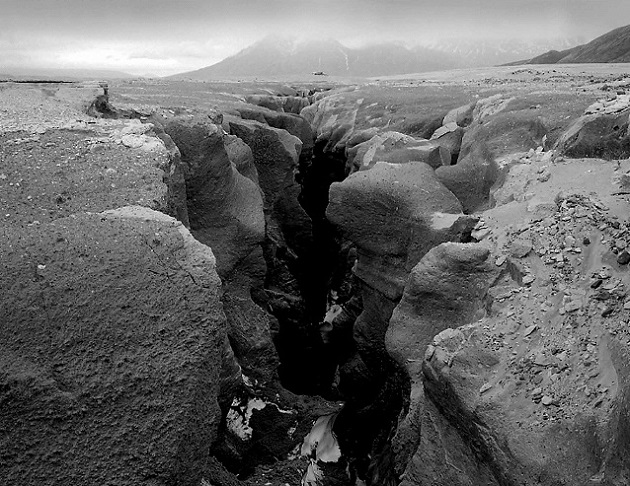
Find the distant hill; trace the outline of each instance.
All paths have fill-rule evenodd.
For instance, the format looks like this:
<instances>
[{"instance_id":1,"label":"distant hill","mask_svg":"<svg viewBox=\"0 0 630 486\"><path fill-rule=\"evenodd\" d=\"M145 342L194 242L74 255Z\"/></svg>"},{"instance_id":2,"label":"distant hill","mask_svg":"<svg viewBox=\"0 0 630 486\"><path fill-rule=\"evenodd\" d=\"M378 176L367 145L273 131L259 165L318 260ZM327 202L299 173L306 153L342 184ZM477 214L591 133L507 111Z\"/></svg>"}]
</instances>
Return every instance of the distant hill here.
<instances>
[{"instance_id":1,"label":"distant hill","mask_svg":"<svg viewBox=\"0 0 630 486\"><path fill-rule=\"evenodd\" d=\"M529 59L547 51L556 50L565 50L584 43L584 39L578 38L563 38L537 39L442 39L422 44L427 48L460 58L464 67L476 67L495 66L513 62L518 60Z\"/></svg>"},{"instance_id":2,"label":"distant hill","mask_svg":"<svg viewBox=\"0 0 630 486\"><path fill-rule=\"evenodd\" d=\"M15 80L19 81L32 80L39 80L43 81L48 80L54 81L95 80L122 79L135 78L136 76L121 71L107 70L83 69L61 69L39 68L5 68L5 72L0 73L0 80Z\"/></svg>"},{"instance_id":3,"label":"distant hill","mask_svg":"<svg viewBox=\"0 0 630 486\"><path fill-rule=\"evenodd\" d=\"M553 50L524 62L521 64L553 64L576 63L623 63L630 62L630 25L618 28L601 36L586 44L560 51Z\"/></svg>"},{"instance_id":4,"label":"distant hill","mask_svg":"<svg viewBox=\"0 0 630 486\"><path fill-rule=\"evenodd\" d=\"M455 56L427 48L410 49L394 43L376 45L357 49L349 48L334 40L299 41L274 36L266 38L216 64L194 71L173 75L169 79L186 79L205 80L252 76L267 76L300 75L322 72L330 75L366 77L432 71L452 68L461 66L461 60Z\"/></svg>"}]
</instances>

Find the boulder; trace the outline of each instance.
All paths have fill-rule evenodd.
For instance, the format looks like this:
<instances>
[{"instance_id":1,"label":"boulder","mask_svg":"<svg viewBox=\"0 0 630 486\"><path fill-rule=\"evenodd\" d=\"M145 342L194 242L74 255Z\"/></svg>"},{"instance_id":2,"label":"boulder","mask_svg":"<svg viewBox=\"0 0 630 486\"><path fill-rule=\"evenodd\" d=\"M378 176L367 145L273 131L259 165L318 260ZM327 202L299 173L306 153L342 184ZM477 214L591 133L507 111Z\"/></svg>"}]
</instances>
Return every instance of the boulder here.
<instances>
[{"instance_id":1,"label":"boulder","mask_svg":"<svg viewBox=\"0 0 630 486\"><path fill-rule=\"evenodd\" d=\"M577 158L585 157L602 158L607 160L627 158L630 154L630 136L628 132L630 109L626 109L620 112L607 113L604 111L585 115L577 120L561 135L556 144L555 149L566 156Z\"/></svg>"},{"instance_id":2,"label":"boulder","mask_svg":"<svg viewBox=\"0 0 630 486\"><path fill-rule=\"evenodd\" d=\"M255 182L240 173L235 165L231 161L224 143L224 135L217 126L199 118L182 118L169 118L164 121L164 129L177 146L181 154L181 161L186 182L188 214L192 231L196 238L214 249L217 256L217 266L219 274L223 276L230 272L236 264L250 254L264 240L264 222L261 193ZM243 147L235 147L236 141L229 140L233 148L234 158L239 161L238 153ZM246 161L241 170L251 173Z\"/></svg>"},{"instance_id":3,"label":"boulder","mask_svg":"<svg viewBox=\"0 0 630 486\"><path fill-rule=\"evenodd\" d=\"M348 160L347 165L348 172L353 172L357 170L366 170L372 167L375 163L380 161L401 164L413 161L426 163L435 169L444 165L450 165L451 159L451 153L439 144L423 139L419 139L397 132L387 132L376 135L367 141L357 144L347 151Z\"/></svg>"},{"instance_id":4,"label":"boulder","mask_svg":"<svg viewBox=\"0 0 630 486\"><path fill-rule=\"evenodd\" d=\"M286 270L276 257L278 250L281 254L292 253L299 255L307 255L311 252L312 237L311 220L299 203L298 198L300 188L295 179L295 175L302 145L301 140L283 129L276 128L253 121L244 121L240 122L230 122L231 131L244 141L252 150L260 181L260 186L264 194L266 222L267 250L267 261L271 273L275 272L278 263L277 270L284 274ZM278 275L279 280L292 277Z\"/></svg>"},{"instance_id":5,"label":"boulder","mask_svg":"<svg viewBox=\"0 0 630 486\"><path fill-rule=\"evenodd\" d=\"M544 145L549 131L559 129L564 122L564 118L544 112L541 104L532 104L547 100L534 97L508 98L498 95L478 101L475 108L473 120L463 136L456 165L437 168L436 173L439 178L462 202L465 212L474 212L489 207L490 193L494 185L501 182L501 173L498 162L512 157L513 154L537 150Z\"/></svg>"},{"instance_id":6,"label":"boulder","mask_svg":"<svg viewBox=\"0 0 630 486\"><path fill-rule=\"evenodd\" d=\"M473 114L475 107L475 103L472 103L450 110L444 118L442 122L444 126L454 123L461 127L467 127L472 122L473 118Z\"/></svg>"},{"instance_id":7,"label":"boulder","mask_svg":"<svg viewBox=\"0 0 630 486\"><path fill-rule=\"evenodd\" d=\"M310 123L316 140L324 138L328 141L331 133L343 126L344 128L342 136L338 137L336 144L343 150L347 141L354 133L357 115L363 104L364 99L360 98L356 100L347 97L345 92L340 90L336 90L332 93L323 93L321 99L315 100L313 104L304 108L300 114L303 117Z\"/></svg>"},{"instance_id":8,"label":"boulder","mask_svg":"<svg viewBox=\"0 0 630 486\"><path fill-rule=\"evenodd\" d=\"M460 159L456 165L439 167L435 173L439 181L455 195L462 205L464 212L470 213L487 208L491 189L499 177L499 170L493 155L482 142L473 146L464 157Z\"/></svg>"},{"instance_id":9,"label":"boulder","mask_svg":"<svg viewBox=\"0 0 630 486\"><path fill-rule=\"evenodd\" d=\"M490 251L480 244L447 242L433 248L427 253L413 269L405 286L403 297L394 312L387 334L386 340L388 352L402 365L406 367L414 378L421 378L421 362L426 348L437 334L449 327L454 327L475 321L485 315L485 299L490 285L498 275L497 267L489 261Z\"/></svg>"},{"instance_id":10,"label":"boulder","mask_svg":"<svg viewBox=\"0 0 630 486\"><path fill-rule=\"evenodd\" d=\"M245 101L248 103L266 108L275 111L284 111L283 106L283 102L282 97L275 96L269 95L250 95L245 97Z\"/></svg>"},{"instance_id":11,"label":"boulder","mask_svg":"<svg viewBox=\"0 0 630 486\"><path fill-rule=\"evenodd\" d=\"M342 182L332 184L330 191L330 202L326 214L330 221L341 229L345 237L357 245L359 255L355 273L359 278L391 299L399 299L408 273L429 249L444 241L455 240L459 242L473 220L462 215L460 202L440 183L431 167L421 162L413 162L401 165L379 162L372 169L355 173Z\"/></svg>"},{"instance_id":12,"label":"boulder","mask_svg":"<svg viewBox=\"0 0 630 486\"><path fill-rule=\"evenodd\" d=\"M236 136L226 134L224 137L224 145L230 161L236 168L239 173L251 180L257 185L259 184L259 179L252 152L248 145Z\"/></svg>"},{"instance_id":13,"label":"boulder","mask_svg":"<svg viewBox=\"0 0 630 486\"><path fill-rule=\"evenodd\" d=\"M0 242L0 259L3 270L0 281L0 426L3 431L3 445L0 449L0 482L7 485L80 484L154 485L159 484L199 485L211 445L216 441L221 415L220 404L229 404L235 387L240 383L240 370L229 347L220 296L220 283L211 249L195 240L181 223L163 214L137 206L95 214L79 214L37 227L3 227Z\"/></svg>"},{"instance_id":14,"label":"boulder","mask_svg":"<svg viewBox=\"0 0 630 486\"><path fill-rule=\"evenodd\" d=\"M286 184L293 180L294 172L297 166L302 144L299 138L295 137L285 130L268 126L256 121L234 121L229 123L231 133L245 142L251 148L254 158L254 162L258 171L260 186L264 194L265 208L269 211L281 196Z\"/></svg>"},{"instance_id":15,"label":"boulder","mask_svg":"<svg viewBox=\"0 0 630 486\"><path fill-rule=\"evenodd\" d=\"M492 236L483 242L495 255L491 259L480 245L445 245L439 261L448 261L446 246L469 251L470 259L453 258L443 274L433 271L440 265L423 265L441 246L428 253L413 272L400 305L395 309L387 335L388 351L408 370L412 383L410 410L398 426L396 468L403 485L431 484L480 485L526 484L557 485L592 484L624 485L628 479L628 373L629 367L626 295L629 281L625 268L616 263L610 244L619 249L626 244L614 236L627 233L627 203L611 209L601 204L594 180L602 176L573 167L584 178L580 184L570 183L585 193L556 196L555 210L531 221L528 213L506 212L506 205L487 212L483 217ZM552 248L577 248L571 251L544 255ZM601 245L594 243L603 239L612 243ZM556 281L560 268L564 279ZM439 334L427 345L432 333Z\"/></svg>"},{"instance_id":16,"label":"boulder","mask_svg":"<svg viewBox=\"0 0 630 486\"><path fill-rule=\"evenodd\" d=\"M432 353L425 362L425 388L428 400L435 405L429 413L438 419L433 422L434 442L422 441L426 445L421 454L423 466L416 460L417 470L409 476L435 484L435 477L442 477L456 485L515 484L566 485L583 484L624 484L628 479L628 359L624 344L614 336L602 336L597 339L597 352L585 371L586 388L578 386L579 375L558 376L556 380L549 380L544 370L539 384L526 386L529 375L527 363L517 372L515 378L504 379L515 366L502 350L492 350L476 325L456 331L448 330L437 336ZM534 354L531 366L548 369L555 358ZM513 386L519 375L525 377L525 386ZM583 367L569 357L569 369ZM446 478L444 471L458 470L457 474ZM442 458L448 456L450 460L447 465ZM418 484L415 480L402 484ZM606 385L597 387L597 381Z\"/></svg>"},{"instance_id":17,"label":"boulder","mask_svg":"<svg viewBox=\"0 0 630 486\"><path fill-rule=\"evenodd\" d=\"M421 456L425 450L418 445L431 434L431 428L425 430L421 425L426 415L422 366L426 350L435 336L445 329L471 323L486 314L488 288L498 275L497 267L489 261L489 250L478 244L444 243L429 251L413 269L405 287L403 297L393 312L385 338L386 350L407 373L411 382L409 410L399 423L394 442L397 451L395 468L398 475L404 474L415 478L415 455ZM414 484L409 479L403 484Z\"/></svg>"},{"instance_id":18,"label":"boulder","mask_svg":"<svg viewBox=\"0 0 630 486\"><path fill-rule=\"evenodd\" d=\"M255 120L267 124L272 127L285 130L300 139L302 146L300 154L300 162L303 164L309 163L312 157L313 153L314 136L309 123L302 117L293 113L283 113L260 109L254 110L247 108L238 108L238 112L243 119Z\"/></svg>"},{"instance_id":19,"label":"boulder","mask_svg":"<svg viewBox=\"0 0 630 486\"><path fill-rule=\"evenodd\" d=\"M472 122L479 123L483 123L486 119L504 111L515 98L513 97L507 97L502 94L497 94L486 98L478 100L472 111ZM452 121L450 116L448 121L442 123L446 123Z\"/></svg>"},{"instance_id":20,"label":"boulder","mask_svg":"<svg viewBox=\"0 0 630 486\"><path fill-rule=\"evenodd\" d=\"M265 218L263 210L263 196L256 182L258 176L250 148L236 137L226 135L215 125L202 118L190 117L178 117L164 120L164 129L177 145L181 153L181 163L186 183L187 205L191 231L198 240L212 247L217 258L217 270L224 283L223 301L229 327L230 338L239 362L248 375L268 381L275 376L278 363L271 335L271 316L252 301L252 291L263 287L266 271L262 248L265 237Z\"/></svg>"},{"instance_id":21,"label":"boulder","mask_svg":"<svg viewBox=\"0 0 630 486\"><path fill-rule=\"evenodd\" d=\"M154 124L157 137L161 140L165 147L167 152L167 157L159 166L163 173L163 181L167 188L165 212L183 223L188 228L190 228L190 221L188 211L188 207L185 169L181 159L181 152L170 136L165 133L163 126L159 123Z\"/></svg>"},{"instance_id":22,"label":"boulder","mask_svg":"<svg viewBox=\"0 0 630 486\"><path fill-rule=\"evenodd\" d=\"M299 96L283 96L261 95L250 95L245 97L245 101L249 103L273 110L273 111L299 114L303 108L307 107L310 103L308 98Z\"/></svg>"},{"instance_id":23,"label":"boulder","mask_svg":"<svg viewBox=\"0 0 630 486\"><path fill-rule=\"evenodd\" d=\"M403 369L388 354L385 347L385 338L391 315L402 294L409 272L432 247L446 241L462 241L471 230L476 220L461 213L461 205L454 196L438 181L432 168L421 161L398 164L379 162L371 169L354 173L342 182L332 184L327 217L357 248L357 261L353 270L360 283L363 308L353 327L353 337L358 353L341 366L342 380L339 386L349 398L338 420L338 432L348 454L356 459L358 473L364 477L369 473L360 466L371 463L369 476L379 484L390 480L388 464L392 456L389 439L407 395L407 379ZM358 369L361 374L360 380L348 375L347 369Z\"/></svg>"},{"instance_id":24,"label":"boulder","mask_svg":"<svg viewBox=\"0 0 630 486\"><path fill-rule=\"evenodd\" d=\"M452 122L444 125L434 132L430 140L436 144L448 150L451 157L451 162L457 163L456 162L461 149L463 137L465 132L464 129L459 126L456 123ZM451 164L442 164L446 166Z\"/></svg>"}]
</instances>

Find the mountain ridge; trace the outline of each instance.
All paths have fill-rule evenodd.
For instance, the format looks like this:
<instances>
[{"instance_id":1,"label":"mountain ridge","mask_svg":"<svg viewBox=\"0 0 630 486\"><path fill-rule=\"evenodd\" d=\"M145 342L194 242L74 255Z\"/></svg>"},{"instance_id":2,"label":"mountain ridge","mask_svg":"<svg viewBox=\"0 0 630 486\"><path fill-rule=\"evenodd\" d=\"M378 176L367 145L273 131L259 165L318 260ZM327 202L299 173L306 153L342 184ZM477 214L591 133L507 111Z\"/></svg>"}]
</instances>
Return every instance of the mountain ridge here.
<instances>
[{"instance_id":1,"label":"mountain ridge","mask_svg":"<svg viewBox=\"0 0 630 486\"><path fill-rule=\"evenodd\" d=\"M387 42L351 48L333 39L311 40L300 40L273 35L268 36L220 62L192 71L171 75L167 79L209 80L227 78L302 75L322 72L333 76L362 77L372 77L427 72L460 68L499 65L541 52L551 46L564 47L576 44L573 40L559 39L541 42L510 39L502 41L493 40L477 41L445 41L421 44L411 47L395 42Z\"/></svg>"},{"instance_id":2,"label":"mountain ridge","mask_svg":"<svg viewBox=\"0 0 630 486\"><path fill-rule=\"evenodd\" d=\"M456 67L460 64L457 58L424 48L412 50L395 43L384 43L368 47L350 48L333 39L296 41L275 36L270 36L215 64L193 71L169 76L170 79L212 79L224 77L294 75L318 72L339 76L348 76L367 77L392 74L400 74Z\"/></svg>"},{"instance_id":3,"label":"mountain ridge","mask_svg":"<svg viewBox=\"0 0 630 486\"><path fill-rule=\"evenodd\" d=\"M541 55L519 63L520 64L559 64L564 63L568 64L577 63L623 63L630 62L630 25L620 27L598 37L590 42L568 49L560 51L554 50L549 51Z\"/></svg>"}]
</instances>

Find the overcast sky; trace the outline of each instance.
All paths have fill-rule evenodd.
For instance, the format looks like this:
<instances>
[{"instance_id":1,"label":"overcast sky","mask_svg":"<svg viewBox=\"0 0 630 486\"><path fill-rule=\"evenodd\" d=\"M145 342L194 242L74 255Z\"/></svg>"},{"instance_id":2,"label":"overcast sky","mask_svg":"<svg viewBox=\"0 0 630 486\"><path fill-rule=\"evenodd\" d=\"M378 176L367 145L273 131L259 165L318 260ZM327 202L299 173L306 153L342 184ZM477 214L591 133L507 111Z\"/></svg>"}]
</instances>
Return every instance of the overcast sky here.
<instances>
[{"instance_id":1,"label":"overcast sky","mask_svg":"<svg viewBox=\"0 0 630 486\"><path fill-rule=\"evenodd\" d=\"M134 74L172 74L211 65L269 34L280 34L334 38L350 46L382 40L401 41L412 44L447 38L493 37L498 38L545 38L580 37L589 40L614 28L630 23L630 0L292 0L0 0L0 73L14 67L99 68L122 70Z\"/></svg>"}]
</instances>

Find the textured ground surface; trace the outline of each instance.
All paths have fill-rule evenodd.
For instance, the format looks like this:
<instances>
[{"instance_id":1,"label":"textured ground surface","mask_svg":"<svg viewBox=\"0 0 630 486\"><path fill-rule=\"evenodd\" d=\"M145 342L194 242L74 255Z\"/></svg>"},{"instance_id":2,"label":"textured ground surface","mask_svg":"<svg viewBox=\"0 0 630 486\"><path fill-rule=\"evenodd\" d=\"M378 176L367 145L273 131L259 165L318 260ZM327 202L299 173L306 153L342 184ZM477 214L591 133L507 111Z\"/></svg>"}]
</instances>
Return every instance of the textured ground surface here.
<instances>
[{"instance_id":1,"label":"textured ground surface","mask_svg":"<svg viewBox=\"0 0 630 486\"><path fill-rule=\"evenodd\" d=\"M457 319L426 319L410 305L396 308L401 290L386 299L375 291L395 277L398 288L419 257L405 261L421 232L393 208L409 193L423 171L374 163L392 148L384 144L355 151L371 165L339 187L366 179L382 189L379 198L362 197L353 217L338 203L334 211L353 219L354 236L378 265L371 287L362 293L368 313L361 318L354 338L377 363L371 376L356 354L341 371L357 381L345 390L386 402L401 390L369 380L386 353L384 335L393 311L389 351L411 378L411 414L389 417L398 429L370 434L373 443L349 445L368 459L374 484L386 484L394 470L406 484L518 484L519 479L538 477L542 484L627 484L626 446L627 386L630 309L628 268L624 252L630 244L630 165L627 158L614 156L626 148L629 79L622 66L531 66L427 74L370 81L362 86L307 84L305 89L339 88L331 93L313 93L304 117L311 123L326 163L384 131L427 139L450 118L466 128L450 167L448 157L436 157L437 177L480 222L470 236L481 250L466 264L439 248L416 266L443 277L432 283L419 277L417 298L429 286L438 305L460 312ZM221 384L241 379L226 341L226 328L213 261L206 264L214 280L201 285L185 266L195 262L173 222L136 220L95 214L131 204L159 210L168 207L162 169L171 170L172 156L147 118L111 120L87 116L86 110L102 89L95 86L20 85L0 85L0 206L2 366L0 389L0 417L12 430L0 444L0 475L7 484L51 484L64 477L76 484L95 484L104 478L115 484L170 484L178 474L186 484L243 484L205 453L220 427ZM246 100L268 105L277 94L295 96L296 90L278 83L205 83L125 81L109 85L114 106L169 118L199 114L226 130L239 121ZM222 451L238 464L245 449L265 463L249 469L245 484L298 485L307 463L282 448L288 434L304 433L305 419L337 408L287 396L277 402L296 406L289 415L272 405L252 416L262 431L242 451ZM298 153L267 196L265 209L273 243L265 247L267 262L279 263L267 277L276 285L266 298L266 312L275 306L296 322L291 292L298 287L278 248L295 261L312 250L302 239L312 229L291 228L297 194L291 171L298 162ZM570 148L577 154L608 128L617 132L610 143L595 148L601 158L565 158L561 152ZM493 278L470 291L474 278L448 278L448 271L476 266L476 257ZM287 123L298 137L305 132L288 117L256 112L246 116L270 124ZM405 234L404 250L371 237L369 231ZM310 354L295 357L305 376L318 376L320 365ZM379 219L399 225L393 230L374 217L362 226L359 213L374 204ZM592 116L610 115L613 122L572 124L588 111ZM366 409L366 430L384 417L370 404ZM345 462L326 484L345 484ZM440 335L424 353L434 334L453 323L465 326ZM237 282L250 306L254 285ZM425 217L438 229L444 224L445 214ZM329 182L342 180L332 168L323 168ZM398 154L389 161L399 165L414 160ZM448 302L454 296L474 303L469 306ZM382 243L387 251L375 258L374 244ZM480 174L491 159L498 169ZM413 273L404 292L415 292ZM581 138L569 134L589 124ZM410 214L423 213L419 198ZM342 161L341 173L354 171ZM390 441L398 456L390 459Z\"/></svg>"}]
</instances>

